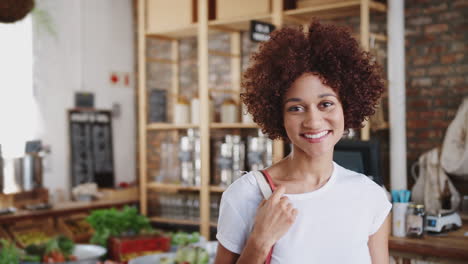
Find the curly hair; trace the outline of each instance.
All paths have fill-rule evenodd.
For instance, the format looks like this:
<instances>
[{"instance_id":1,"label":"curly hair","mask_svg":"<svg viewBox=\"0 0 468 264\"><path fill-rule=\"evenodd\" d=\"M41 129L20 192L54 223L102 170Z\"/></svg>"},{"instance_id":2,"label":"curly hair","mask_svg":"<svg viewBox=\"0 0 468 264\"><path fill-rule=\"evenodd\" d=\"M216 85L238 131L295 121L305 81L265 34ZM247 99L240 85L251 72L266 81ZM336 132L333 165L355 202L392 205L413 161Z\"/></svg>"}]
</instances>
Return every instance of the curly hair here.
<instances>
[{"instance_id":1,"label":"curly hair","mask_svg":"<svg viewBox=\"0 0 468 264\"><path fill-rule=\"evenodd\" d=\"M261 44L258 51L251 56L251 65L243 74L241 99L246 106L253 119L270 139L280 139L288 140L283 123L283 97L293 82L303 74L308 72L316 74L324 84L332 88L338 95L344 111L344 129L361 128L363 120L375 113L375 108L384 88L384 82L381 75L381 67L374 61L369 53L362 50L357 42L345 28L334 25L322 24L316 20L312 20L307 33L303 32L302 27L294 28L283 28L272 32L270 40Z\"/></svg>"}]
</instances>

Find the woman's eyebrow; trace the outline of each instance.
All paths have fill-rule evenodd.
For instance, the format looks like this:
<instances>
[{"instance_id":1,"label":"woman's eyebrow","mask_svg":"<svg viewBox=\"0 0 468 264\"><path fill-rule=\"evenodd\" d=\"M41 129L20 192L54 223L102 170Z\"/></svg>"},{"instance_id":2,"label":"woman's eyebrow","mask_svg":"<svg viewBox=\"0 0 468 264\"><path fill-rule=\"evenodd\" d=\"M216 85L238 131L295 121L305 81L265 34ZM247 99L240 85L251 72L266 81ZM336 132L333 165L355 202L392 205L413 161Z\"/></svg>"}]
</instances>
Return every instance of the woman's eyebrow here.
<instances>
[{"instance_id":1,"label":"woman's eyebrow","mask_svg":"<svg viewBox=\"0 0 468 264\"><path fill-rule=\"evenodd\" d=\"M299 98L289 98L285 100L284 103L285 104L289 102L298 102L303 101Z\"/></svg>"},{"instance_id":2,"label":"woman's eyebrow","mask_svg":"<svg viewBox=\"0 0 468 264\"><path fill-rule=\"evenodd\" d=\"M329 93L324 93L326 94L322 94L317 97L321 98L329 96L338 97L336 95Z\"/></svg>"}]
</instances>

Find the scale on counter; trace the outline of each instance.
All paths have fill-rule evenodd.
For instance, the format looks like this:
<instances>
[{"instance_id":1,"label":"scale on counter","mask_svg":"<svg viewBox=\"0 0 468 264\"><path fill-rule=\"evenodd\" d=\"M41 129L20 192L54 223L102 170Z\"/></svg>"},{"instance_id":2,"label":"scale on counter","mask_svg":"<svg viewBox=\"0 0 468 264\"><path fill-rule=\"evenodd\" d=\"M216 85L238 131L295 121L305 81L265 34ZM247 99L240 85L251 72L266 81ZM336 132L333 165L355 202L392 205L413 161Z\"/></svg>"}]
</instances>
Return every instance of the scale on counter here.
<instances>
[{"instance_id":1,"label":"scale on counter","mask_svg":"<svg viewBox=\"0 0 468 264\"><path fill-rule=\"evenodd\" d=\"M462 224L461 218L459 214L456 212L448 212L450 213L446 213L435 215L428 215L426 218L426 231L431 232L438 233L445 232L458 229L461 228Z\"/></svg>"}]
</instances>

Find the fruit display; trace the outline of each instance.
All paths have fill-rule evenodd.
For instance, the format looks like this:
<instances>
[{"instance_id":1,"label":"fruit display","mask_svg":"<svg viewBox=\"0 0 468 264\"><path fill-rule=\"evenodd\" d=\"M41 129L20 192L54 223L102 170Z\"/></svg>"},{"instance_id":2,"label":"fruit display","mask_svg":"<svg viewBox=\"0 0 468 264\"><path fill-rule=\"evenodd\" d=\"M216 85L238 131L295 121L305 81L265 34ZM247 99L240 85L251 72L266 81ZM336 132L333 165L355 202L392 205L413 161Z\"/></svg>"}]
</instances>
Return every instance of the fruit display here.
<instances>
[{"instance_id":1,"label":"fruit display","mask_svg":"<svg viewBox=\"0 0 468 264\"><path fill-rule=\"evenodd\" d=\"M160 264L208 264L210 259L208 252L204 248L191 246L188 246L184 247L180 247L177 251L175 258L163 258L160 260Z\"/></svg>"},{"instance_id":2,"label":"fruit display","mask_svg":"<svg viewBox=\"0 0 468 264\"><path fill-rule=\"evenodd\" d=\"M72 233L72 234L76 236L76 235L85 234L89 234L93 232L93 230L90 224L84 219L68 219L70 220L66 220L65 223Z\"/></svg>"},{"instance_id":3,"label":"fruit display","mask_svg":"<svg viewBox=\"0 0 468 264\"><path fill-rule=\"evenodd\" d=\"M30 230L28 231L21 231L23 232L17 231L13 231L13 235L15 239L19 244L23 246L27 246L33 244L40 244L45 242L51 239L51 237L44 232L39 230Z\"/></svg>"}]
</instances>

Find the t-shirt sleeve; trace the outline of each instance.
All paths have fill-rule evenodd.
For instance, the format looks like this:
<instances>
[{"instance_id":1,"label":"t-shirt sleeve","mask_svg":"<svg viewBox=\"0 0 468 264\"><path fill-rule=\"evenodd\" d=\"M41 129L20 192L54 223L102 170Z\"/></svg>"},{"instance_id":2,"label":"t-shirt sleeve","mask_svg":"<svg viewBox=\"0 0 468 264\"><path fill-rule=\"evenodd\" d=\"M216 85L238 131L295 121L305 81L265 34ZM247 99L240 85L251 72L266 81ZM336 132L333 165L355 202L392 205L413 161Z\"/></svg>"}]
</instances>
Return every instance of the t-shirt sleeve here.
<instances>
[{"instance_id":1,"label":"t-shirt sleeve","mask_svg":"<svg viewBox=\"0 0 468 264\"><path fill-rule=\"evenodd\" d=\"M373 215L369 235L372 235L377 232L385 220L389 213L392 207L392 205L389 201L386 194L384 189L382 187L378 186L372 198L373 198Z\"/></svg>"},{"instance_id":2,"label":"t-shirt sleeve","mask_svg":"<svg viewBox=\"0 0 468 264\"><path fill-rule=\"evenodd\" d=\"M216 238L226 249L236 254L240 254L244 246L247 237L249 232L246 222L239 213L237 209L233 207L227 198L223 195L221 200L218 223L217 232Z\"/></svg>"}]
</instances>

